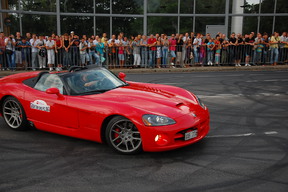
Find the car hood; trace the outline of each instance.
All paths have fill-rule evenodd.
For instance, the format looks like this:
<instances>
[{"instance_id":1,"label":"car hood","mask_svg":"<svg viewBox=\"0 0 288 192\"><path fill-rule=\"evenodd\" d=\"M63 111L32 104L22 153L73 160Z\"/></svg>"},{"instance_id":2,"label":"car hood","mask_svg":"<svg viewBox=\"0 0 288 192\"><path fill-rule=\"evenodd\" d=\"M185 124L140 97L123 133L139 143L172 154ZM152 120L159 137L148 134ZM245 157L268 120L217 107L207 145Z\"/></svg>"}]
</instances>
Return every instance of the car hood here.
<instances>
[{"instance_id":1,"label":"car hood","mask_svg":"<svg viewBox=\"0 0 288 192\"><path fill-rule=\"evenodd\" d=\"M144 112L151 114L164 115L171 117L178 117L188 113L193 112L199 107L198 103L191 99L183 97L177 94L163 90L147 86L132 86L128 86L122 87L108 91L102 94L84 96L85 98L94 99L99 99L113 102L117 103L126 104L132 107L140 109Z\"/></svg>"}]
</instances>

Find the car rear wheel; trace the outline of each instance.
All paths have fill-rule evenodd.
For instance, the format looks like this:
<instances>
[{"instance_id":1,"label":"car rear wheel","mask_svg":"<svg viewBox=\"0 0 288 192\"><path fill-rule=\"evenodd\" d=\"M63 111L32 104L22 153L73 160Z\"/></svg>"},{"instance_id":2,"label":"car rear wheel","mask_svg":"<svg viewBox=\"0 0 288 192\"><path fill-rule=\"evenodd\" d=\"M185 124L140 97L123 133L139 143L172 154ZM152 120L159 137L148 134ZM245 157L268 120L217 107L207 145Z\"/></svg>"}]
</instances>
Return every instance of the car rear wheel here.
<instances>
[{"instance_id":1,"label":"car rear wheel","mask_svg":"<svg viewBox=\"0 0 288 192\"><path fill-rule=\"evenodd\" d=\"M112 119L108 124L106 131L106 140L109 145L115 150L120 153L125 154L134 154L139 153L142 149L142 142L139 130L137 128L130 120L126 118L121 116L117 116Z\"/></svg>"},{"instance_id":2,"label":"car rear wheel","mask_svg":"<svg viewBox=\"0 0 288 192\"><path fill-rule=\"evenodd\" d=\"M4 119L6 123L11 129L16 130L25 130L29 127L25 112L20 102L15 98L11 96L8 96L4 101L2 107L2 112Z\"/></svg>"}]
</instances>

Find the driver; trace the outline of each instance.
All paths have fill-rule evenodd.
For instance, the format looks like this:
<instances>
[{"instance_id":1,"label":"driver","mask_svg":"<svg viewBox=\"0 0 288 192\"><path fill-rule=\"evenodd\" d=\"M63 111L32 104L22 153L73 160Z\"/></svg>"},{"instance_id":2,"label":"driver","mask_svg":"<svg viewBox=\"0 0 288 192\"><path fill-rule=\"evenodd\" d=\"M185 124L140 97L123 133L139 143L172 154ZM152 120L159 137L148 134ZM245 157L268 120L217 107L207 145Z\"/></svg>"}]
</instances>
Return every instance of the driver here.
<instances>
[{"instance_id":1,"label":"driver","mask_svg":"<svg viewBox=\"0 0 288 192\"><path fill-rule=\"evenodd\" d=\"M82 73L80 79L81 80L77 83L78 85L79 86L88 88L92 88L96 86L100 80L100 77L99 79L98 75L91 73Z\"/></svg>"}]
</instances>

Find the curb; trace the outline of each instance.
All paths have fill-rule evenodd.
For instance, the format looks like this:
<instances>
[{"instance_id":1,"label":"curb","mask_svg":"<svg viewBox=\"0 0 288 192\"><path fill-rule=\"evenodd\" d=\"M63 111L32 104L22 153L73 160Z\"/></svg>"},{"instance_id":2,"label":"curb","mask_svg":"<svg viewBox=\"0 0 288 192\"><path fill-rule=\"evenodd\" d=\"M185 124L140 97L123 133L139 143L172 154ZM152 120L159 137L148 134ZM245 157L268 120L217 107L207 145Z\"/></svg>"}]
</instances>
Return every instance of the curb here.
<instances>
[{"instance_id":1,"label":"curb","mask_svg":"<svg viewBox=\"0 0 288 192\"><path fill-rule=\"evenodd\" d=\"M268 65L270 66L253 66L247 67L241 66L243 67L235 67L231 66L223 67L224 66L217 67L211 66L207 67L203 67L199 66L199 67L179 68L163 68L157 69L159 68L151 69L140 68L138 69L111 69L112 72L115 73L123 72L129 74L127 73L133 74L133 73L137 74L142 73L181 73L202 72L219 72L224 71L222 72L237 71L284 71L288 71L288 65L280 65L274 66ZM6 76L19 73L28 72L27 71L20 71L0 71L0 77Z\"/></svg>"}]
</instances>

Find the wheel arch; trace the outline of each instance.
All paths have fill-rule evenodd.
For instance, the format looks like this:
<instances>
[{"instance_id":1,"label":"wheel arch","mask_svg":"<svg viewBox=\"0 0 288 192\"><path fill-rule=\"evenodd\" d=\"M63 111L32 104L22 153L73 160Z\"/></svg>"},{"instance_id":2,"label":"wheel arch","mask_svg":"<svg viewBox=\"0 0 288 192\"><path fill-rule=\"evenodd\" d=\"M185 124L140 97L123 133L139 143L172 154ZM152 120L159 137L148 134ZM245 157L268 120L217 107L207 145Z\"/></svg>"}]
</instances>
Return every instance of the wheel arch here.
<instances>
[{"instance_id":1,"label":"wheel arch","mask_svg":"<svg viewBox=\"0 0 288 192\"><path fill-rule=\"evenodd\" d=\"M2 97L0 101L0 107L1 111L0 109L0 113L3 117L2 111L2 108L4 100L9 97L12 97L17 98L15 96L11 95L6 95Z\"/></svg>"},{"instance_id":2,"label":"wheel arch","mask_svg":"<svg viewBox=\"0 0 288 192\"><path fill-rule=\"evenodd\" d=\"M118 114L114 114L112 115L108 115L110 116L106 117L102 123L100 132L101 136L101 139L102 143L106 143L105 131L108 124L113 118L119 116L123 116Z\"/></svg>"}]
</instances>

